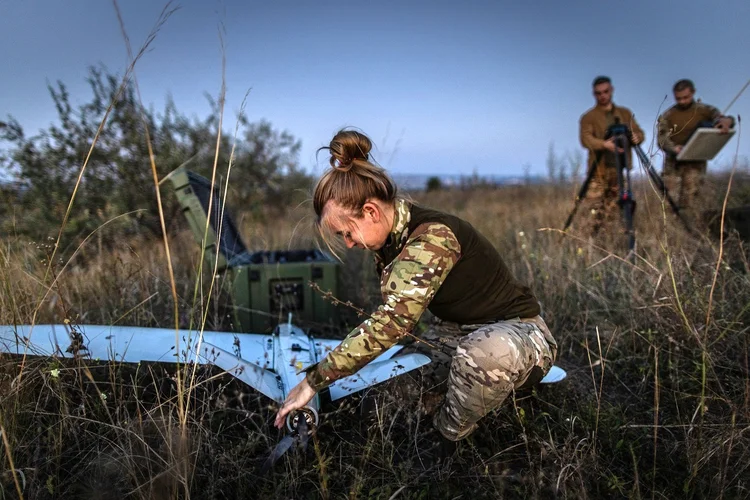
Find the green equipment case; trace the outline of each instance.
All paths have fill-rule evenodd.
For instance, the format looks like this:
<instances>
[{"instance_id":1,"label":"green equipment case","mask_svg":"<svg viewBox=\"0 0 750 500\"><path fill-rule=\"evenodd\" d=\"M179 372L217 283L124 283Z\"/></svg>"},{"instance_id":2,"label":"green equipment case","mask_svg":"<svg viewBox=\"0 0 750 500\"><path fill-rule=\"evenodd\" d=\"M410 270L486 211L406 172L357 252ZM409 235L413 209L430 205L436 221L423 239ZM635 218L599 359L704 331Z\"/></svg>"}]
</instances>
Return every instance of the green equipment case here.
<instances>
[{"instance_id":1,"label":"green equipment case","mask_svg":"<svg viewBox=\"0 0 750 500\"><path fill-rule=\"evenodd\" d=\"M265 333L272 330L279 322L286 321L289 313L298 324L322 331L340 326L338 309L309 285L315 282L322 290L332 292L336 297L338 287L339 263L329 255L317 249L249 252L246 247L227 209L223 206L218 186L214 186L212 199L211 183L205 178L181 167L170 173L169 178L180 206L196 239L204 250L204 258L211 267L218 263L218 271L229 276L228 284L233 302L234 319L241 332ZM211 214L209 222L209 205Z\"/></svg>"}]
</instances>

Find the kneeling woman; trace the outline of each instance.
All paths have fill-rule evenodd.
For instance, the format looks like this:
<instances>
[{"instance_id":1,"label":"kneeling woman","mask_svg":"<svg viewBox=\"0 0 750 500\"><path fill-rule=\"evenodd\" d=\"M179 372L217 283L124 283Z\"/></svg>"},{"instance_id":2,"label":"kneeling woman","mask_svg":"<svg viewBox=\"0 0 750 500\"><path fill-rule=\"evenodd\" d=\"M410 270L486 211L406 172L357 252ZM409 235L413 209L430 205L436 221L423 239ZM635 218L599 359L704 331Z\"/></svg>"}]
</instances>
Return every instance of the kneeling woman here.
<instances>
[{"instance_id":1,"label":"kneeling woman","mask_svg":"<svg viewBox=\"0 0 750 500\"><path fill-rule=\"evenodd\" d=\"M383 169L368 161L372 143L364 134L350 130L342 130L330 141L331 166L316 184L313 201L319 229L340 236L348 248L359 247L373 251L381 281L383 304L320 362L309 370L304 380L291 390L276 416L275 425L282 428L286 414L306 405L316 393L338 379L354 373L411 332L426 309L461 333L451 361L445 401L434 417L434 424L446 439L461 440L473 432L481 418L501 404L512 390L539 379L549 371L555 359L556 344L540 314L539 303L529 289L516 281L493 245L467 222L449 214L421 207L396 196L396 186Z\"/></svg>"}]
</instances>

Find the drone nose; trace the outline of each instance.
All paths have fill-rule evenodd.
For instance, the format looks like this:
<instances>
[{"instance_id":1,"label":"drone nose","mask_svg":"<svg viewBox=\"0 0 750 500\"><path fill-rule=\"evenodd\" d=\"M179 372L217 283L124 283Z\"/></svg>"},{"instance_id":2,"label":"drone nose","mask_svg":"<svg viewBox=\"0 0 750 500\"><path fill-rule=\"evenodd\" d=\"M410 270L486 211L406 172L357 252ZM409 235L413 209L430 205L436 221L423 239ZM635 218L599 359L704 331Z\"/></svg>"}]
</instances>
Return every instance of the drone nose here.
<instances>
[{"instance_id":1,"label":"drone nose","mask_svg":"<svg viewBox=\"0 0 750 500\"><path fill-rule=\"evenodd\" d=\"M286 420L287 429L291 432L296 432L298 429L302 421L304 420L306 429L311 430L319 424L319 417L317 411L311 407L304 407L296 411L291 412L287 415Z\"/></svg>"}]
</instances>

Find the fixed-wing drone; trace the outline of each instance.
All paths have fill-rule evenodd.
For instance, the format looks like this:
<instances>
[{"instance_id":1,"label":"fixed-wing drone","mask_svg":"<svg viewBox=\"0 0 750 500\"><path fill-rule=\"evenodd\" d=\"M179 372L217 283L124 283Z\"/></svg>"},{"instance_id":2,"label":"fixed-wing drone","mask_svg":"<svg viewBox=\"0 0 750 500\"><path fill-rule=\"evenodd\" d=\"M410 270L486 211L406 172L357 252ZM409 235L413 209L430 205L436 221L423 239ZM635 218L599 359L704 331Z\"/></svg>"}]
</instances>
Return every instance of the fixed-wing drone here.
<instances>
[{"instance_id":1,"label":"fixed-wing drone","mask_svg":"<svg viewBox=\"0 0 750 500\"><path fill-rule=\"evenodd\" d=\"M220 368L281 405L289 391L303 379L305 369L323 359L328 351L335 348L341 341L315 338L291 323L291 314L287 323L279 324L271 335L247 333L177 330L162 328L90 325L72 327L68 324L58 325L0 325L0 351L15 355L52 356L129 363L158 362L211 364ZM395 345L354 374L336 381L328 387L330 398L334 401L429 363L431 358L419 353L399 354L403 346ZM320 397L317 393L307 406L286 416L287 435L283 437L266 461L264 471L270 467L298 441L305 448L310 432L317 426ZM540 383L552 383L565 379L566 372L554 365Z\"/></svg>"},{"instance_id":2,"label":"fixed-wing drone","mask_svg":"<svg viewBox=\"0 0 750 500\"><path fill-rule=\"evenodd\" d=\"M280 404L284 401L289 391L304 378L305 369L323 359L327 352L335 348L342 340L314 338L292 323L290 314L289 321L278 325L272 334L262 334L182 330L142 327L87 325L73 327L67 324L13 325L0 326L0 351L14 355L53 356L128 363L155 362L211 364L220 368ZM334 401L425 365L431 361L428 356L418 353L398 354L403 346L395 345L353 375L338 380L329 386L330 399ZM303 416L308 429L317 425L320 402L317 394L306 408L289 414L286 421L287 429L294 434ZM558 367L554 367L540 383L555 383L565 377L565 372Z\"/></svg>"},{"instance_id":3,"label":"fixed-wing drone","mask_svg":"<svg viewBox=\"0 0 750 500\"><path fill-rule=\"evenodd\" d=\"M0 351L17 355L73 357L122 363L158 362L212 364L222 369L279 404L283 402L289 391L304 378L304 370L324 357L328 351L336 347L342 341L314 338L292 323L290 314L290 321L278 325L274 332L268 335L209 331L195 331L140 327L89 325L76 326L51 324L14 326L10 325L0 326ZM338 380L328 388L333 401L429 363L430 359L423 354L413 353L396 356L403 346L394 346L354 375ZM290 432L296 431L300 417L304 416L308 429L318 424L319 397L317 395L307 407L287 417L287 427Z\"/></svg>"},{"instance_id":4,"label":"fixed-wing drone","mask_svg":"<svg viewBox=\"0 0 750 500\"><path fill-rule=\"evenodd\" d=\"M158 362L213 364L280 404L285 400L288 392L304 378L304 370L325 357L326 353L336 347L341 341L315 338L293 324L290 315L287 323L279 324L271 335L262 334L180 330L140 327L91 325L77 326L48 324L15 326L11 325L0 326L0 352L17 355L52 356L108 361L120 363ZM395 345L354 374L336 381L328 388L331 401L336 400L425 365L432 361L426 355L417 353L399 354L403 346ZM317 394L306 407L287 415L286 422L288 433L273 450L264 467L268 468L297 441L304 447L310 432L317 426L319 419L320 398ZM567 374L560 367L554 367L539 383L552 383L562 380Z\"/></svg>"}]
</instances>

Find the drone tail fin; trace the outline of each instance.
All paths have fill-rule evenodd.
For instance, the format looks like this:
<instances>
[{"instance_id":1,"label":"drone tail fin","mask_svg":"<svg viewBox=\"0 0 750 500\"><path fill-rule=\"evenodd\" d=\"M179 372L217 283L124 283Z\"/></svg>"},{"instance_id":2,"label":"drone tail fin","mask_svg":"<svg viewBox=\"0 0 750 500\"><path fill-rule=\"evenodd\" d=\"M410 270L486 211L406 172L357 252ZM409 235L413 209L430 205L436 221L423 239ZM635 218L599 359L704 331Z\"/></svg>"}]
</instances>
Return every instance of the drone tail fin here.
<instances>
[{"instance_id":1,"label":"drone tail fin","mask_svg":"<svg viewBox=\"0 0 750 500\"><path fill-rule=\"evenodd\" d=\"M555 383L561 381L567 377L566 371L561 368L557 366L552 366L548 373L544 377L540 382L542 384L548 384Z\"/></svg>"}]
</instances>

